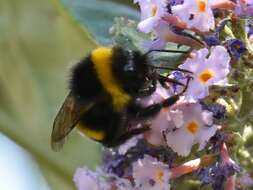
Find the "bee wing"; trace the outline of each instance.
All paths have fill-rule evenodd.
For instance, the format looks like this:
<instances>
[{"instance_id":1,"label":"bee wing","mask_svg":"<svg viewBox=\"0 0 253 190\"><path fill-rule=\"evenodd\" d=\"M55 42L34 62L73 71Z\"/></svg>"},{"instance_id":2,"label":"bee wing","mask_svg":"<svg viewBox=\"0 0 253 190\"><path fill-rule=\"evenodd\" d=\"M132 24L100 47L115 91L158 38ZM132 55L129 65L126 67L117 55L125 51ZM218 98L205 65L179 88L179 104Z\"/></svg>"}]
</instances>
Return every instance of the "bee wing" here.
<instances>
[{"instance_id":1,"label":"bee wing","mask_svg":"<svg viewBox=\"0 0 253 190\"><path fill-rule=\"evenodd\" d=\"M90 102L86 104L81 103L83 104L78 103L72 93L70 92L68 96L66 98L54 121L53 128L51 136L51 146L54 151L57 151L61 149L64 143L67 136L75 126L80 120L81 116L94 105L94 102Z\"/></svg>"}]
</instances>

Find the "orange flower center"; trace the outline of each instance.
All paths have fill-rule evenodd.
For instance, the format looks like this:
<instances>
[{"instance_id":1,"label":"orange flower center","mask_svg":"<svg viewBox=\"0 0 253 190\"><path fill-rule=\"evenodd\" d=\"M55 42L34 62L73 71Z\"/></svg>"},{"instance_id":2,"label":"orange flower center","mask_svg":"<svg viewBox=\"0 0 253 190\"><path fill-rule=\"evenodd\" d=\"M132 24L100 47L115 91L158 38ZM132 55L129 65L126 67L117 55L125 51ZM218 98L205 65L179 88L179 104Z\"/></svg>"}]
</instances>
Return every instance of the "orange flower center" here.
<instances>
[{"instance_id":1,"label":"orange flower center","mask_svg":"<svg viewBox=\"0 0 253 190\"><path fill-rule=\"evenodd\" d=\"M213 78L214 75L213 72L207 69L203 71L199 76L199 80L203 83L205 84L206 83L212 78Z\"/></svg>"},{"instance_id":2,"label":"orange flower center","mask_svg":"<svg viewBox=\"0 0 253 190\"><path fill-rule=\"evenodd\" d=\"M164 183L163 176L164 178L164 172L162 170L158 170L158 171L156 175L156 180L162 187Z\"/></svg>"},{"instance_id":3,"label":"orange flower center","mask_svg":"<svg viewBox=\"0 0 253 190\"><path fill-rule=\"evenodd\" d=\"M238 44L237 44L233 46L237 49L240 49L241 46Z\"/></svg>"},{"instance_id":4,"label":"orange flower center","mask_svg":"<svg viewBox=\"0 0 253 190\"><path fill-rule=\"evenodd\" d=\"M187 125L186 129L187 127L188 131L194 135L195 134L198 132L199 126L197 123L198 122L192 121Z\"/></svg>"},{"instance_id":5,"label":"orange flower center","mask_svg":"<svg viewBox=\"0 0 253 190\"><path fill-rule=\"evenodd\" d=\"M158 9L157 5L153 4L151 7L151 13L152 17L156 15L157 13L157 9Z\"/></svg>"},{"instance_id":6,"label":"orange flower center","mask_svg":"<svg viewBox=\"0 0 253 190\"><path fill-rule=\"evenodd\" d=\"M202 13L204 13L206 10L206 0L197 0L199 12Z\"/></svg>"}]
</instances>

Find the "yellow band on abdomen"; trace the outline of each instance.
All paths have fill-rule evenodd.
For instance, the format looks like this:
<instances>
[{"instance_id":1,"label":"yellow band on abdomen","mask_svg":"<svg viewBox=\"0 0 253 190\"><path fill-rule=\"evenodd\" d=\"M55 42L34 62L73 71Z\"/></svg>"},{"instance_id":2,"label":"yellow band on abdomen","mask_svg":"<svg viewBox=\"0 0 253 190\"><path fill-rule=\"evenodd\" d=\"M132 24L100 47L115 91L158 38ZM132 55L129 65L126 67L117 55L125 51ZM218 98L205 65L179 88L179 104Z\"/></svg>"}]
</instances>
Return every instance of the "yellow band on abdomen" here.
<instances>
[{"instance_id":1,"label":"yellow band on abdomen","mask_svg":"<svg viewBox=\"0 0 253 190\"><path fill-rule=\"evenodd\" d=\"M77 127L80 132L89 137L93 139L98 141L102 141L105 137L105 133L106 132L102 131L93 130L84 126L80 126L80 123Z\"/></svg>"}]
</instances>

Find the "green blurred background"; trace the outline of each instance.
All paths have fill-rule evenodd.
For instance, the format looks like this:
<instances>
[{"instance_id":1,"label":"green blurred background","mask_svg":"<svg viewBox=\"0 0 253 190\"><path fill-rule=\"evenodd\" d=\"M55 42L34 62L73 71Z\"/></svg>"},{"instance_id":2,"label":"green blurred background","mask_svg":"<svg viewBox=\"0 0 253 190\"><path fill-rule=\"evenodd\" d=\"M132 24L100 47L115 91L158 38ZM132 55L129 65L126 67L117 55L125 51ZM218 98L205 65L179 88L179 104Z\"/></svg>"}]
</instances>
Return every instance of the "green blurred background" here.
<instances>
[{"instance_id":1,"label":"green blurred background","mask_svg":"<svg viewBox=\"0 0 253 190\"><path fill-rule=\"evenodd\" d=\"M94 143L89 140L80 137L77 133L73 133L63 150L59 153L53 152L50 148L50 136L53 119L61 104L67 92L67 83L69 66L77 61L87 53L91 49L96 46L79 27L73 27L73 21L62 16L59 10L54 6L54 2L47 0L0 0L0 97L0 131L30 152L38 163L52 190L53 189L73 189L72 176L77 166L81 166L85 164L94 167L99 160L99 147ZM0 149L5 149L4 143Z\"/></svg>"}]
</instances>

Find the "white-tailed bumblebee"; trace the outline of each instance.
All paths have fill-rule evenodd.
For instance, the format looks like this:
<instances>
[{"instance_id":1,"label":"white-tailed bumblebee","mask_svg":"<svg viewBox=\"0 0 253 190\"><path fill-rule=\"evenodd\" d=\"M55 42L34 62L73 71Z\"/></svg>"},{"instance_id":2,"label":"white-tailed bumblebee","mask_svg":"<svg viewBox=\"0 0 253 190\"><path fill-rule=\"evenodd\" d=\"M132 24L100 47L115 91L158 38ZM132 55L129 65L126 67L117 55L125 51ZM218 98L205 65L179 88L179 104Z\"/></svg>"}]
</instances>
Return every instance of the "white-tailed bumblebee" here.
<instances>
[{"instance_id":1,"label":"white-tailed bumblebee","mask_svg":"<svg viewBox=\"0 0 253 190\"><path fill-rule=\"evenodd\" d=\"M170 52L187 53L181 51L159 50L152 50L144 54L137 51L128 50L118 47L110 48L100 47L95 49L85 58L73 67L70 82L70 92L55 119L51 139L52 149L57 150L62 147L65 138L75 126L83 133L92 139L101 143L106 146L111 147L119 145L128 139L134 136L142 133L148 130L149 126L144 126L140 128L129 128L129 118L142 119L152 116L158 113L163 107L167 107L173 105L185 91L189 82L190 76L182 92L160 102L146 107L139 105L136 100L137 98L151 95L156 89L156 85L158 81L165 86L169 83L175 83L183 85L175 80L160 75L156 70L165 68L152 66L147 55L154 51ZM189 71L182 70L184 73Z\"/></svg>"}]
</instances>

